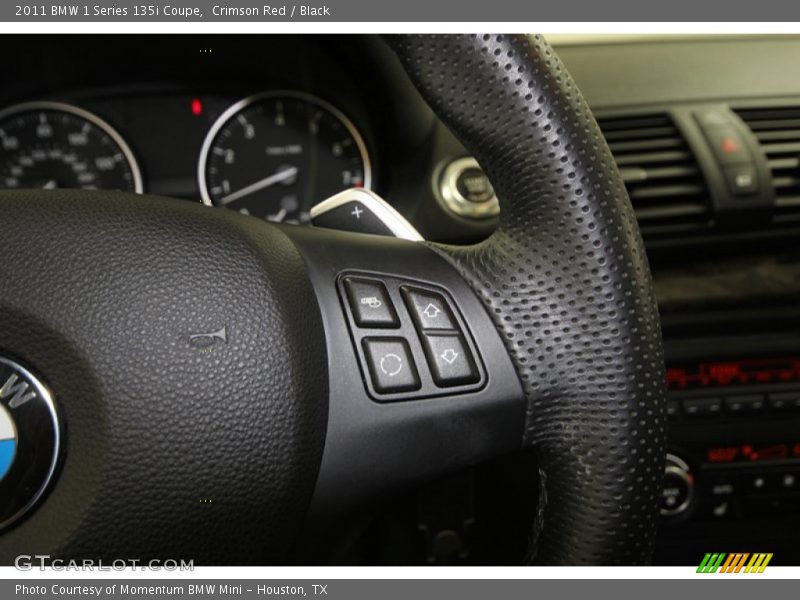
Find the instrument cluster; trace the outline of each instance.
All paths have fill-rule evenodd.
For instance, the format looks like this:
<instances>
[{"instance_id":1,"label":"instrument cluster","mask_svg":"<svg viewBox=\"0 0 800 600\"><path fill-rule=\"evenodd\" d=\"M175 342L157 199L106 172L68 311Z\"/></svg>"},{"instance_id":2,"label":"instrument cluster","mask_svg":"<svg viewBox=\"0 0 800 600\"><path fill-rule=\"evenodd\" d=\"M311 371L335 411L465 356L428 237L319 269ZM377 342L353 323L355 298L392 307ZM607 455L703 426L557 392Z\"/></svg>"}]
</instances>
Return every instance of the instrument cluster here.
<instances>
[{"instance_id":1,"label":"instrument cluster","mask_svg":"<svg viewBox=\"0 0 800 600\"><path fill-rule=\"evenodd\" d=\"M370 188L373 184L373 169L366 138L348 115L332 103L302 90L264 91L238 99L211 94L195 96L180 92L107 96L89 99L86 105L71 101L31 101L0 109L0 189L34 188L43 190L63 188L102 189L166 195L200 201L210 206L223 207L273 222L307 223L311 206L347 188Z\"/></svg>"}]
</instances>

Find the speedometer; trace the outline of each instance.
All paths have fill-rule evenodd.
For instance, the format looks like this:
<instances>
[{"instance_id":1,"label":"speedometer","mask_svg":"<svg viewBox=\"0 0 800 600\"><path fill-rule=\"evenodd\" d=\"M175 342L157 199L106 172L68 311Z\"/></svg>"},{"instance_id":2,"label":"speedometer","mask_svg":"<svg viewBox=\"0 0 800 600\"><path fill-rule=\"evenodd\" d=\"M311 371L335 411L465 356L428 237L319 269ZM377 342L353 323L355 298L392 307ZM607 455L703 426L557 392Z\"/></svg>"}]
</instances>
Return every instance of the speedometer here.
<instances>
[{"instance_id":1,"label":"speedometer","mask_svg":"<svg viewBox=\"0 0 800 600\"><path fill-rule=\"evenodd\" d=\"M142 192L142 180L139 168L129 147L119 134L107 123L92 113L71 105L53 102L33 102L19 105L0 111L0 188L34 188L47 189L66 188L103 189Z\"/></svg>"},{"instance_id":2,"label":"speedometer","mask_svg":"<svg viewBox=\"0 0 800 600\"><path fill-rule=\"evenodd\" d=\"M301 223L307 222L311 206L346 188L371 186L371 166L363 138L350 120L340 111L328 103L305 93L284 91L258 94L236 103L223 113L212 127L202 147L198 175L203 202L209 205L225 207L271 221Z\"/></svg>"}]
</instances>

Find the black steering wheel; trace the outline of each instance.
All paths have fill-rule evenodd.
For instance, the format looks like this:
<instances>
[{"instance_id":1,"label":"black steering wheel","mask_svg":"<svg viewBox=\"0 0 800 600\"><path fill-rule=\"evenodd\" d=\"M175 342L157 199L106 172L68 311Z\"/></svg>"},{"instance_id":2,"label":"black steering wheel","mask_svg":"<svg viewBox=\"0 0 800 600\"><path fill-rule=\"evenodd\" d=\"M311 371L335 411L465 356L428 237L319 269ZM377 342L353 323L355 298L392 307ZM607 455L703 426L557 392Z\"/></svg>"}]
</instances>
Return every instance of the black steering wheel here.
<instances>
[{"instance_id":1,"label":"black steering wheel","mask_svg":"<svg viewBox=\"0 0 800 600\"><path fill-rule=\"evenodd\" d=\"M648 561L653 547L665 449L665 418L661 337L649 271L634 215L614 161L580 92L547 43L538 37L493 35L395 36L389 41L424 97L485 169L502 204L500 227L488 240L474 246L456 247L321 229L272 225L234 213L179 201L102 191L7 191L0 193L0 355L22 363L51 390L60 417L63 453L48 493L31 513L0 534L0 562L8 564L21 552L59 557L182 557L204 564L281 563L309 511L334 516L367 500L529 446L538 455L541 489L530 557L540 564L635 564Z\"/></svg>"}]
</instances>

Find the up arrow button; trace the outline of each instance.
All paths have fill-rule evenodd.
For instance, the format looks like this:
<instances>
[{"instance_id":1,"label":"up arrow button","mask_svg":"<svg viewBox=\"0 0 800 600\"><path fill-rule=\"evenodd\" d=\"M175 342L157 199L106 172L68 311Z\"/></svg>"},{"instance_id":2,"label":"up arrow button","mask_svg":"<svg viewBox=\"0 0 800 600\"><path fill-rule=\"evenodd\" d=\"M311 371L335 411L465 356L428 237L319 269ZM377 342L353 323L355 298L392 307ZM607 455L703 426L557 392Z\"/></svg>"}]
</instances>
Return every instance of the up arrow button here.
<instances>
[{"instance_id":1,"label":"up arrow button","mask_svg":"<svg viewBox=\"0 0 800 600\"><path fill-rule=\"evenodd\" d=\"M430 319L435 319L442 311L436 306L432 303L429 303L423 311L426 317Z\"/></svg>"},{"instance_id":2,"label":"up arrow button","mask_svg":"<svg viewBox=\"0 0 800 600\"><path fill-rule=\"evenodd\" d=\"M420 331L427 330L454 330L458 329L446 301L443 296L435 292L407 286L402 286L401 292L417 327Z\"/></svg>"}]
</instances>

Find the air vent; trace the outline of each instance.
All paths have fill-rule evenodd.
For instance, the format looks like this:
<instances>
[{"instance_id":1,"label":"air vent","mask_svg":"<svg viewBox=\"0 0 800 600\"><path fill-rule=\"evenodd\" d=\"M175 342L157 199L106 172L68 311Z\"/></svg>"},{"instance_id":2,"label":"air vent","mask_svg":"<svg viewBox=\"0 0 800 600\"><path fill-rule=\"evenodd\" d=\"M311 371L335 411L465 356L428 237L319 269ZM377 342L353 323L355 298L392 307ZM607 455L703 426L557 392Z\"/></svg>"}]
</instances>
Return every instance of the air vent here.
<instances>
[{"instance_id":1,"label":"air vent","mask_svg":"<svg viewBox=\"0 0 800 600\"><path fill-rule=\"evenodd\" d=\"M775 222L800 221L800 106L790 107L740 109L735 111L751 129L758 140L765 155L772 174L776 196L775 205L776 209L774 217Z\"/></svg>"},{"instance_id":2,"label":"air vent","mask_svg":"<svg viewBox=\"0 0 800 600\"><path fill-rule=\"evenodd\" d=\"M703 176L690 149L669 116L662 114L650 114L624 117L598 118L599 123L621 172L642 230L646 235L650 232L675 233L708 228L711 216L710 199Z\"/></svg>"}]
</instances>

